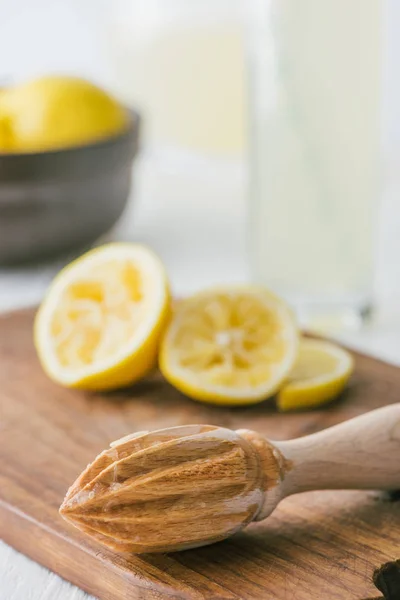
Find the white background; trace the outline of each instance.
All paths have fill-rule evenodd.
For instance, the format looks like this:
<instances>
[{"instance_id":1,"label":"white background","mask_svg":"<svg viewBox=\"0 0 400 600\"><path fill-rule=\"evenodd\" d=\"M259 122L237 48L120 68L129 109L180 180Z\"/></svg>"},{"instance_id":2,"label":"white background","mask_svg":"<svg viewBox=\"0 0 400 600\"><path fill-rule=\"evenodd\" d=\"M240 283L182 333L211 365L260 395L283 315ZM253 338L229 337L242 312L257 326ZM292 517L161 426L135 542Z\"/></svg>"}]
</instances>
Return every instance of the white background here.
<instances>
[{"instance_id":1,"label":"white background","mask_svg":"<svg viewBox=\"0 0 400 600\"><path fill-rule=\"evenodd\" d=\"M134 194L124 218L112 234L114 238L135 240L150 244L162 256L170 273L175 294L183 294L213 283L246 280L245 241L246 210L244 200L245 182L243 166L238 165L216 164L215 168L205 163L202 168L191 164L182 166L173 158L168 164L153 157L143 157L137 167ZM0 80L10 81L45 71L79 72L107 85L111 78L111 72L104 49L84 19L77 17L75 1L13 0L0 0ZM400 87L393 84L385 115L392 123L386 177L387 186L382 210L381 237L379 260L379 299L382 311L377 324L357 334L344 336L347 342L400 364L400 204L399 167L400 153L396 152L400 135L400 118L396 119L400 102ZM86 595L0 542L0 600L82 600ZM59 263L34 268L0 271L0 310L37 302L51 277L59 267ZM400 22L400 3L393 5L391 27L394 33Z\"/></svg>"}]
</instances>

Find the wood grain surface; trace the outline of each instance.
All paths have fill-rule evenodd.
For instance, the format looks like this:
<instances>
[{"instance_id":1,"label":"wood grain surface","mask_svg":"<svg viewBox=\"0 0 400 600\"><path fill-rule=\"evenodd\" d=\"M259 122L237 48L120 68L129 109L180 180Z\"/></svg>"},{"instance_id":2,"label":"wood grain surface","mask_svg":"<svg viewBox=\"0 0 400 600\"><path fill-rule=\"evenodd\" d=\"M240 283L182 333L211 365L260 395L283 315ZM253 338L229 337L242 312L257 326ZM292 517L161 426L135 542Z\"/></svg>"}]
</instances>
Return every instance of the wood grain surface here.
<instances>
[{"instance_id":1,"label":"wood grain surface","mask_svg":"<svg viewBox=\"0 0 400 600\"><path fill-rule=\"evenodd\" d=\"M267 521L256 524L229 540L212 546L170 555L118 555L107 551L63 521L58 514L58 508L69 485L90 460L113 440L133 431L193 423L205 423L227 427L255 429L273 439L281 440L314 432L382 405L400 401L400 369L361 355L356 355L356 372L346 393L331 406L313 412L283 415L277 413L272 402L241 409L226 409L198 404L185 398L162 381L158 374L128 390L114 394L97 395L65 390L50 382L42 372L35 356L31 335L33 311L25 311L0 317L0 535L6 542L102 600L148 599L229 600L363 600L384 594L388 600L397 600L399 568L382 569L376 583L387 577L377 590L372 575L382 564L400 558L400 505L398 496L375 492L312 492L286 499Z\"/></svg>"}]
</instances>

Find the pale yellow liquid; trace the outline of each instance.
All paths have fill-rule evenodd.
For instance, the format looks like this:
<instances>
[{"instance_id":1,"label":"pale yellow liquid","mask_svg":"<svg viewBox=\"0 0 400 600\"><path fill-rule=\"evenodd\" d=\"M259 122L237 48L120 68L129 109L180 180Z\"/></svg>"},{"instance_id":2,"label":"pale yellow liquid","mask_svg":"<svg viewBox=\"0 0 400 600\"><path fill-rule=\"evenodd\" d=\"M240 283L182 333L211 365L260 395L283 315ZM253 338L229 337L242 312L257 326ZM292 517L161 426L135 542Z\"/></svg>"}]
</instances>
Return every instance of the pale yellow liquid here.
<instances>
[{"instance_id":1,"label":"pale yellow liquid","mask_svg":"<svg viewBox=\"0 0 400 600\"><path fill-rule=\"evenodd\" d=\"M254 277L286 296L295 303L362 303L369 295L372 282L373 250L380 164L379 158L383 48L382 35L383 4L377 0L282 0L275 3L275 19L265 12L264 30L258 28L258 54L252 104L255 115L253 132L253 189L250 238Z\"/></svg>"},{"instance_id":2,"label":"pale yellow liquid","mask_svg":"<svg viewBox=\"0 0 400 600\"><path fill-rule=\"evenodd\" d=\"M115 84L118 92L125 101L139 108L145 117L146 137L151 144L173 145L203 153L232 156L240 155L243 149L245 132L245 104L243 34L240 23L209 24L169 25L153 31L146 37L135 36L135 31L129 36L119 36L119 30L115 30L113 42L114 54Z\"/></svg>"}]
</instances>

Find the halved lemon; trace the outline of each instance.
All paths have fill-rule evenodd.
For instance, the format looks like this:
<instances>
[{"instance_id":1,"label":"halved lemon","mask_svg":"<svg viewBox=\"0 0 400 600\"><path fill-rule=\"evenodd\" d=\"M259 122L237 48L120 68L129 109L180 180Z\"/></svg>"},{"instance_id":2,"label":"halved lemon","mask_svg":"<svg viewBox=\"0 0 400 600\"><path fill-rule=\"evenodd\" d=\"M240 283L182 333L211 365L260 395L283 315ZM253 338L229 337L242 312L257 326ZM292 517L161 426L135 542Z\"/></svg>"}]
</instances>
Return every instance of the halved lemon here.
<instances>
[{"instance_id":1,"label":"halved lemon","mask_svg":"<svg viewBox=\"0 0 400 600\"><path fill-rule=\"evenodd\" d=\"M34 332L35 345L43 368L52 379L65 386L91 390L106 390L129 385L150 371L156 364L160 337L169 314L169 295L167 279L162 263L152 251L140 245L125 243L112 243L92 250L64 268L53 281L35 319Z\"/></svg>"},{"instance_id":2,"label":"halved lemon","mask_svg":"<svg viewBox=\"0 0 400 600\"><path fill-rule=\"evenodd\" d=\"M353 370L354 362L350 353L335 344L321 340L307 339L302 339L300 343L298 358L287 382L279 392L277 403L279 409L283 411L311 408L327 403L339 395L344 389Z\"/></svg>"},{"instance_id":3,"label":"halved lemon","mask_svg":"<svg viewBox=\"0 0 400 600\"><path fill-rule=\"evenodd\" d=\"M161 370L167 380L181 391L193 399L216 404L245 405L259 402L274 394L291 371L297 355L298 335L296 324L291 311L283 301L263 288L230 286L201 292L179 303L161 343L159 362Z\"/></svg>"}]
</instances>

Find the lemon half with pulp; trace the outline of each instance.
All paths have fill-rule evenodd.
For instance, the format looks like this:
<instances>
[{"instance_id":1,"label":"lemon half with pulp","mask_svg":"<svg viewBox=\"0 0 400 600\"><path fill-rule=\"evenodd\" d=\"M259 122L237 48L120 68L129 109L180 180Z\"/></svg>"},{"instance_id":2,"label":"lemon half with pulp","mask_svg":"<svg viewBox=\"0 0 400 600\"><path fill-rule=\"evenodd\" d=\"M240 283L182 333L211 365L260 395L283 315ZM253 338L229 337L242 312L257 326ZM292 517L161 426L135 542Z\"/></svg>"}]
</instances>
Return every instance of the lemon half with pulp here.
<instances>
[{"instance_id":1,"label":"lemon half with pulp","mask_svg":"<svg viewBox=\"0 0 400 600\"><path fill-rule=\"evenodd\" d=\"M167 380L181 391L193 399L216 404L242 405L260 402L275 393L290 372L296 359L298 346L298 332L292 312L282 300L263 288L228 286L202 292L180 302L177 306L172 319L162 340L159 361L161 370Z\"/></svg>"},{"instance_id":2,"label":"lemon half with pulp","mask_svg":"<svg viewBox=\"0 0 400 600\"><path fill-rule=\"evenodd\" d=\"M167 279L162 263L154 253L143 246L125 243L113 243L90 251L63 269L53 281L35 319L34 332L35 345L43 368L53 380L68 387L97 390L106 390L129 385L149 372L156 364L160 337L169 314L169 295Z\"/></svg>"}]
</instances>

